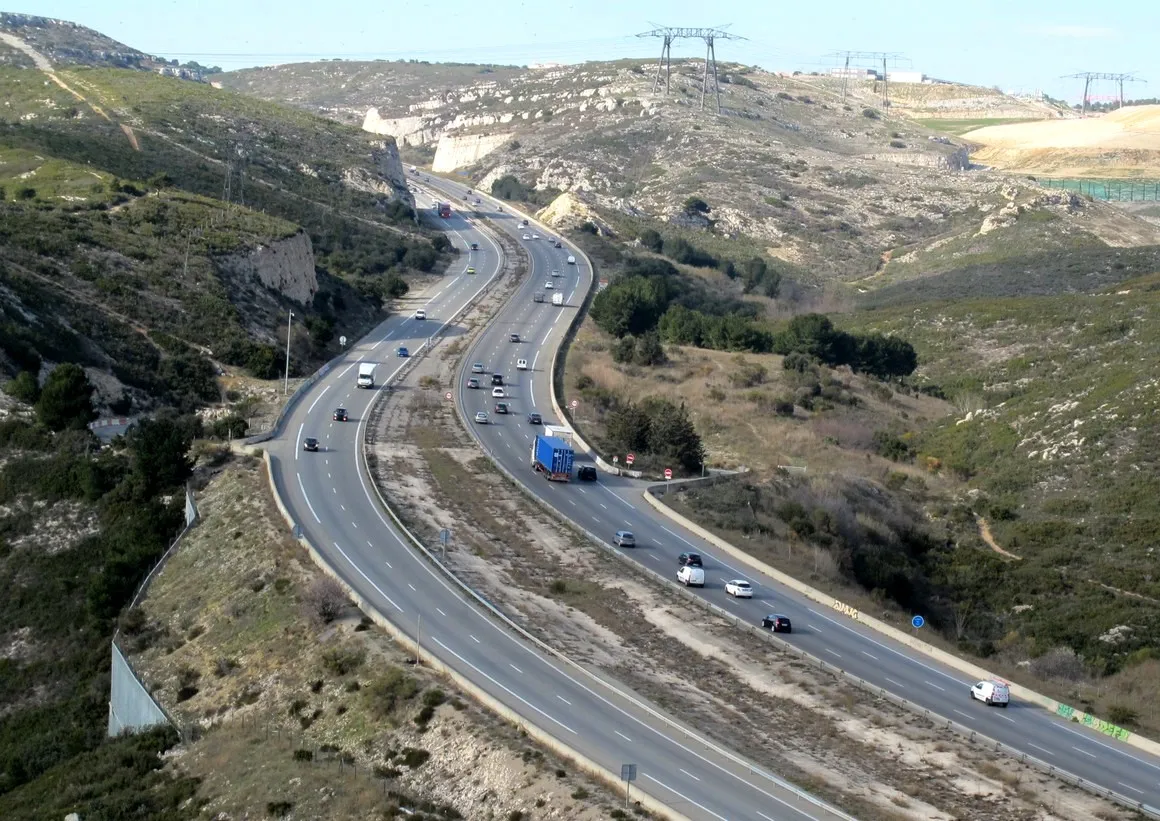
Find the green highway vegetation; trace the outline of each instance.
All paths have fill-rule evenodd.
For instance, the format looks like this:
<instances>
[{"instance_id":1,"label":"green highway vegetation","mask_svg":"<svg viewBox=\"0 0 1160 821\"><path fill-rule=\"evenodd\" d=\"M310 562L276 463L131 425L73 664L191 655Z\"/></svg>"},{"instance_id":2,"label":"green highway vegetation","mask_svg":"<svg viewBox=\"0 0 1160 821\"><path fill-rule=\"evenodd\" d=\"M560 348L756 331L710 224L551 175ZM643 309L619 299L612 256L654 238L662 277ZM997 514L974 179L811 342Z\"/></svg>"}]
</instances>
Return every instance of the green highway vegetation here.
<instances>
[{"instance_id":1,"label":"green highway vegetation","mask_svg":"<svg viewBox=\"0 0 1160 821\"><path fill-rule=\"evenodd\" d=\"M133 592L184 523L182 488L202 440L242 436L248 427L238 397L218 383L222 368L263 380L282 375L287 309L306 330L293 335L291 377L307 373L337 353L339 333L355 338L380 321L414 276L435 272L446 263L449 245L443 235L422 230L392 177L392 146L316 116L209 87L141 71L71 67L57 73L83 100L48 82L39 70L0 67L6 105L0 112L0 368L8 414L0 427L0 555L0 634L11 650L0 662L0 817L18 819L79 812L82 817L196 817L196 781L160 774L157 754L176 740L164 733L105 741L111 633ZM248 267L254 253L277 244L297 257L288 293L271 289ZM147 414L125 438L103 446L85 427L98 414ZM213 408L212 423L193 414Z\"/></svg>"}]
</instances>

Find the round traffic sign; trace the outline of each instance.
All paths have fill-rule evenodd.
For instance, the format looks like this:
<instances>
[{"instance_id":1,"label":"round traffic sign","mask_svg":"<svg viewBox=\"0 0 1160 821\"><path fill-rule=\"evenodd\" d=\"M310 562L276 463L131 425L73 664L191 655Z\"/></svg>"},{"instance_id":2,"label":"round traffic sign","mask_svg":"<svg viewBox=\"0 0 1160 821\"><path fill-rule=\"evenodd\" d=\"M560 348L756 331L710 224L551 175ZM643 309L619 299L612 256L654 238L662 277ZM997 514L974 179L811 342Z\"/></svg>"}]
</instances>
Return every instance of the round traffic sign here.
<instances>
[{"instance_id":1,"label":"round traffic sign","mask_svg":"<svg viewBox=\"0 0 1160 821\"><path fill-rule=\"evenodd\" d=\"M576 399L572 399L570 403L570 407L573 409L577 408L580 402Z\"/></svg>"},{"instance_id":2,"label":"round traffic sign","mask_svg":"<svg viewBox=\"0 0 1160 821\"><path fill-rule=\"evenodd\" d=\"M925 623L924 617L920 615L916 615L912 617L911 623L913 628L917 629L923 627Z\"/></svg>"},{"instance_id":3,"label":"round traffic sign","mask_svg":"<svg viewBox=\"0 0 1160 821\"><path fill-rule=\"evenodd\" d=\"M340 346L345 346L347 343L347 337L344 335L339 337Z\"/></svg>"},{"instance_id":4,"label":"round traffic sign","mask_svg":"<svg viewBox=\"0 0 1160 821\"><path fill-rule=\"evenodd\" d=\"M445 399L449 401L453 399L453 396L452 392L448 391L445 395Z\"/></svg>"},{"instance_id":5,"label":"round traffic sign","mask_svg":"<svg viewBox=\"0 0 1160 821\"><path fill-rule=\"evenodd\" d=\"M667 468L664 471L664 476L666 480L668 480L672 478L672 470Z\"/></svg>"},{"instance_id":6,"label":"round traffic sign","mask_svg":"<svg viewBox=\"0 0 1160 821\"><path fill-rule=\"evenodd\" d=\"M631 466L634 462L635 458L635 454L630 453L626 455L626 464Z\"/></svg>"}]
</instances>

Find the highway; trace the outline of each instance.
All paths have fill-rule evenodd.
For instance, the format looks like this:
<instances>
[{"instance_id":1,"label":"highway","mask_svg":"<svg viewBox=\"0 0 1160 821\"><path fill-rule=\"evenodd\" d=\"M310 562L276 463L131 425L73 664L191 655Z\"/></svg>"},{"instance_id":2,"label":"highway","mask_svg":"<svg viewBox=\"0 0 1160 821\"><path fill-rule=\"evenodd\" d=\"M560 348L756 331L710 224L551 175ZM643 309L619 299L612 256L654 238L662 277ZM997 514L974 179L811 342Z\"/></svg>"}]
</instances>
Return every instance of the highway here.
<instances>
[{"instance_id":1,"label":"highway","mask_svg":"<svg viewBox=\"0 0 1160 821\"><path fill-rule=\"evenodd\" d=\"M539 411L545 424L567 424L553 414L549 368L554 351L592 280L586 266L565 264L568 253L584 259L574 248L554 249L537 225L522 230L511 218L494 223L518 238L531 256L532 274L468 350L460 365L458 399L470 419L478 409L490 413L489 424L472 424L472 432L487 452L566 519L609 542L620 528L634 532L637 546L621 552L646 567L676 577L679 553L692 550L703 556L707 582L699 594L748 622L759 624L765 614L778 613L791 617L794 633L782 637L799 648L939 715L1136 802L1160 809L1160 759L1082 725L1055 717L1039 706L1013 701L1008 709L990 707L969 698L973 680L842 615L822 607L773 581L721 558L716 548L657 513L641 498L647 482L600 472L597 483L551 483L529 467L530 447L538 428L527 423L526 413ZM489 377L480 389L467 388L470 365L482 362L487 372L504 375L505 399L492 398ZM533 302L533 294L555 279L557 291L566 294L568 308ZM753 600L734 599L723 592L729 579L745 579L754 587ZM434 176L427 185L438 187L453 202L462 202L466 187ZM512 414L497 417L493 407L498 400L511 404ZM576 452L576 465L591 463L583 453ZM529 370L517 370L518 359L528 360ZM518 332L522 342L509 343L509 334ZM552 278L551 270L560 270L562 277ZM534 232L542 238L522 240Z\"/></svg>"},{"instance_id":2,"label":"highway","mask_svg":"<svg viewBox=\"0 0 1160 821\"><path fill-rule=\"evenodd\" d=\"M278 435L266 443L277 493L304 535L337 574L367 602L442 663L468 679L527 721L616 776L624 763L639 767L633 793L645 792L680 816L692 819L795 821L841 817L821 804L798 796L775 776L657 717L655 708L537 650L468 601L403 539L380 507L363 468L361 449L370 402L405 361L395 355L400 344L414 351L502 270L501 251L495 242L456 212L444 223L459 249L477 241L481 250L464 254L439 283L413 302L427 312L427 320L395 315L354 346L289 407ZM376 363L376 389L358 389L354 382L361 362ZM319 452L304 452L301 442L310 436L319 440ZM348 422L331 419L336 407L347 409ZM534 343L518 345L535 361ZM515 222L507 215L493 214L499 224ZM563 320L554 323L558 333L566 326ZM470 263L478 273L465 272Z\"/></svg>"}]
</instances>

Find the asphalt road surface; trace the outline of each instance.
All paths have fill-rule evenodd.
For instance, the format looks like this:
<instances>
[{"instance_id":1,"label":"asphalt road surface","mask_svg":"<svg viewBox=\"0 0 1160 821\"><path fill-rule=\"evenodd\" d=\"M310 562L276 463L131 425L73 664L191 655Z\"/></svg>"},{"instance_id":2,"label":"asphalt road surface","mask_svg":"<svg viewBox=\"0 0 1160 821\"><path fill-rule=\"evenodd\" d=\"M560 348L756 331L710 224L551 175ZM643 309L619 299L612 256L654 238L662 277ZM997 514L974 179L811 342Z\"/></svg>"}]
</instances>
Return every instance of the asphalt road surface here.
<instances>
[{"instance_id":1,"label":"asphalt road surface","mask_svg":"<svg viewBox=\"0 0 1160 821\"><path fill-rule=\"evenodd\" d=\"M410 548L380 509L362 467L360 448L368 409L375 394L404 361L395 355L400 344L413 351L501 270L500 250L486 234L475 231L457 212L445 224L459 248L478 241L481 250L462 254L461 260L425 297L426 320L394 316L356 345L289 410L280 436L267 442L277 489L291 514L334 570L384 615L447 665L471 680L528 721L618 776L622 764L635 763L639 770L633 791L644 791L682 815L695 819L796 821L835 817L827 810L793 794L776 777L659 719L646 703L541 654L481 613ZM360 361L376 363L376 389L357 389L355 381ZM569 293L578 300L577 280L590 274L569 272ZM520 322L521 300L517 298L507 323ZM301 449L307 436L319 440L318 453ZM340 423L331 417L338 406L346 409L350 420ZM520 402L530 401L530 385L521 387ZM535 359L534 343L518 345ZM539 261L531 283L544 274ZM496 212L498 223L515 221ZM466 274L469 263L478 273ZM554 322L558 334L565 323Z\"/></svg>"},{"instance_id":2,"label":"asphalt road surface","mask_svg":"<svg viewBox=\"0 0 1160 821\"><path fill-rule=\"evenodd\" d=\"M610 540L618 529L630 530L636 535L636 547L622 552L647 567L676 576L679 554L690 550L703 556L706 582L699 594L755 625L767 614L782 614L791 618L794 633L782 637L811 654L944 717L1134 801L1160 808L1160 760L1090 728L1057 717L1036 705L1014 702L1004 710L970 699L973 680L836 612L819 606L765 576L743 569L706 542L654 511L641 497L648 482L602 473L596 483L552 483L530 469L530 450L535 434L543 429L527 423L527 412L539 411L545 424L567 424L552 412L549 369L551 358L592 278L584 265L566 265L565 258L575 250L554 248L535 225L525 229L509 218L494 223L519 239L531 256L533 273L465 355L459 378L459 399L471 418L477 409L489 412L489 423L473 425L473 432L486 450L535 494L581 528ZM546 281L555 281L554 293L566 293L568 308L533 302L533 293L544 290ZM753 599L735 599L724 592L725 583L732 579L746 580L752 585ZM485 365L484 389L466 388L471 363ZM463 196L465 186L431 178L454 201ZM502 400L491 397L491 373L503 374L506 394ZM493 413L496 401L508 402L512 412L505 416ZM577 451L576 466L592 463ZM516 368L520 359L528 362L528 371ZM511 333L520 334L519 344L508 341Z\"/></svg>"}]
</instances>

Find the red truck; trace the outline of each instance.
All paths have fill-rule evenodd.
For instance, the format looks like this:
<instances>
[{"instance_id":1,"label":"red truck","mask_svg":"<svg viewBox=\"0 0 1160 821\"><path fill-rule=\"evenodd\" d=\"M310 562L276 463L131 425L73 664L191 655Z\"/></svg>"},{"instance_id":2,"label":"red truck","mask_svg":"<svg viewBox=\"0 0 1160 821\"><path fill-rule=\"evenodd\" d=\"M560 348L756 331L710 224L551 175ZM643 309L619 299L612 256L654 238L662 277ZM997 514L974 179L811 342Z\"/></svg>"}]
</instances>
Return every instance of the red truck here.
<instances>
[{"instance_id":1,"label":"red truck","mask_svg":"<svg viewBox=\"0 0 1160 821\"><path fill-rule=\"evenodd\" d=\"M449 203L436 203L435 209L441 218L449 218L451 214L451 207Z\"/></svg>"}]
</instances>

